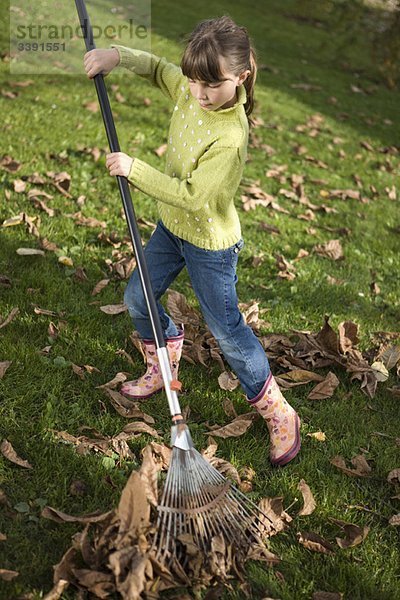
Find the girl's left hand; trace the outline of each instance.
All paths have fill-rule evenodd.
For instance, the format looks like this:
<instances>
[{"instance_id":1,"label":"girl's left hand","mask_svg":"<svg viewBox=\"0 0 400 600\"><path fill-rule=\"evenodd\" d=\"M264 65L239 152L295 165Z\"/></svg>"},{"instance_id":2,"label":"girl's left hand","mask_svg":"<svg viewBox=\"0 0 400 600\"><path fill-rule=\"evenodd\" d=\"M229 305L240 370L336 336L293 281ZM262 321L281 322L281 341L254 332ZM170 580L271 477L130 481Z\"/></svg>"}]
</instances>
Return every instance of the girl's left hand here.
<instances>
[{"instance_id":1,"label":"girl's left hand","mask_svg":"<svg viewBox=\"0 0 400 600\"><path fill-rule=\"evenodd\" d=\"M121 176L128 177L130 171L133 163L133 158L122 152L115 152L113 153L106 154L106 167L108 168L110 176Z\"/></svg>"}]
</instances>

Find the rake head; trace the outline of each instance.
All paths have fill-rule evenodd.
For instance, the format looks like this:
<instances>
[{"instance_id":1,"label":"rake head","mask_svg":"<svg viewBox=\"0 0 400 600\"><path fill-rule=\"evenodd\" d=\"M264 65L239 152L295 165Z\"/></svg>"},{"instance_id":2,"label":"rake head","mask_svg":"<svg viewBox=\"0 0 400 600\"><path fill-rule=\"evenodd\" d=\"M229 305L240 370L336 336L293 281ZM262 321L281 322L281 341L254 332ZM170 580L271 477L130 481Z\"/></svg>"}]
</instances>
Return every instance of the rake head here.
<instances>
[{"instance_id":1,"label":"rake head","mask_svg":"<svg viewBox=\"0 0 400 600\"><path fill-rule=\"evenodd\" d=\"M207 461L194 447L187 426L183 425L172 426L172 440L173 448L171 460L161 500L157 508L158 512L157 533L154 542L156 549L156 558L162 563L168 565L177 560L183 568L188 558L186 546L189 539L206 557L212 550L212 541L221 536L225 543L230 544L244 556L256 546L267 554L263 538L273 527L271 520L249 499Z\"/></svg>"}]
</instances>

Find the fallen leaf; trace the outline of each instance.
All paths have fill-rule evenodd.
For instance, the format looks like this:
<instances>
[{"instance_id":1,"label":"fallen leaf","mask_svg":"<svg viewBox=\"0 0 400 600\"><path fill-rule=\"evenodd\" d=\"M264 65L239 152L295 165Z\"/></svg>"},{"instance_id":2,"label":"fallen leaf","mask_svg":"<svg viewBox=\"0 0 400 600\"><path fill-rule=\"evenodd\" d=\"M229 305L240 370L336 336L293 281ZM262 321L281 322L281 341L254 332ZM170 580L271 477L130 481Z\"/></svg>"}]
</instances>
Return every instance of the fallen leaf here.
<instances>
[{"instance_id":1,"label":"fallen leaf","mask_svg":"<svg viewBox=\"0 0 400 600\"><path fill-rule=\"evenodd\" d=\"M315 439L318 441L322 442L326 441L326 436L324 432L320 431L312 433L307 433L306 435Z\"/></svg>"},{"instance_id":2,"label":"fallen leaf","mask_svg":"<svg viewBox=\"0 0 400 600\"><path fill-rule=\"evenodd\" d=\"M4 320L0 321L0 329L4 327L10 323L19 313L20 312L18 307L14 307L9 314Z\"/></svg>"},{"instance_id":3,"label":"fallen leaf","mask_svg":"<svg viewBox=\"0 0 400 600\"><path fill-rule=\"evenodd\" d=\"M127 311L128 309L126 305L124 304L118 304L116 305L108 305L102 306L101 305L100 310L106 314L111 315L115 315L120 314Z\"/></svg>"},{"instance_id":4,"label":"fallen leaf","mask_svg":"<svg viewBox=\"0 0 400 600\"><path fill-rule=\"evenodd\" d=\"M363 455L359 455L351 459L351 463L356 467L353 469L347 467L344 458L340 456L336 456L330 459L330 463L338 468L345 473L351 476L359 476L364 477L368 476L371 471L371 468L368 464Z\"/></svg>"},{"instance_id":5,"label":"fallen leaf","mask_svg":"<svg viewBox=\"0 0 400 600\"><path fill-rule=\"evenodd\" d=\"M112 380L101 385L97 386L96 385L97 389L103 389L107 388L114 389L121 383L125 382L127 379L128 374L123 372L118 372Z\"/></svg>"},{"instance_id":6,"label":"fallen leaf","mask_svg":"<svg viewBox=\"0 0 400 600\"><path fill-rule=\"evenodd\" d=\"M309 550L329 555L332 555L334 552L334 548L332 544L317 534L312 532L308 532L300 533L300 531L297 535L299 543Z\"/></svg>"},{"instance_id":7,"label":"fallen leaf","mask_svg":"<svg viewBox=\"0 0 400 600\"><path fill-rule=\"evenodd\" d=\"M0 450L4 457L10 461L22 467L29 469L33 468L28 461L22 459L18 456L10 442L8 440L4 439L0 446Z\"/></svg>"},{"instance_id":8,"label":"fallen leaf","mask_svg":"<svg viewBox=\"0 0 400 600\"><path fill-rule=\"evenodd\" d=\"M222 389L227 391L231 391L237 388L240 384L239 379L231 372L225 371L219 375L218 380L219 385Z\"/></svg>"},{"instance_id":9,"label":"fallen leaf","mask_svg":"<svg viewBox=\"0 0 400 600\"><path fill-rule=\"evenodd\" d=\"M108 284L110 281L110 279L102 279L96 284L91 293L92 296L94 296L101 292Z\"/></svg>"},{"instance_id":10,"label":"fallen leaf","mask_svg":"<svg viewBox=\"0 0 400 600\"><path fill-rule=\"evenodd\" d=\"M397 468L390 471L387 477L387 481L391 484L400 484L400 468Z\"/></svg>"},{"instance_id":11,"label":"fallen leaf","mask_svg":"<svg viewBox=\"0 0 400 600\"><path fill-rule=\"evenodd\" d=\"M69 257L65 256L61 256L59 257L58 258L58 262L63 265L69 267L73 267L73 260Z\"/></svg>"},{"instance_id":12,"label":"fallen leaf","mask_svg":"<svg viewBox=\"0 0 400 600\"><path fill-rule=\"evenodd\" d=\"M387 380L389 376L389 373L386 367L383 362L379 361L376 361L371 364L371 369L373 370L375 377L378 382L382 382Z\"/></svg>"},{"instance_id":13,"label":"fallen leaf","mask_svg":"<svg viewBox=\"0 0 400 600\"><path fill-rule=\"evenodd\" d=\"M340 323L338 327L339 341L339 348L342 353L345 354L358 344L359 340L358 335L359 326L351 321L346 321Z\"/></svg>"},{"instance_id":14,"label":"fallen leaf","mask_svg":"<svg viewBox=\"0 0 400 600\"><path fill-rule=\"evenodd\" d=\"M395 514L397 515L393 515L389 520L389 524L393 526L400 526L400 514Z\"/></svg>"},{"instance_id":15,"label":"fallen leaf","mask_svg":"<svg viewBox=\"0 0 400 600\"><path fill-rule=\"evenodd\" d=\"M55 585L53 587L43 598L43 600L58 600L62 597L63 593L67 588L69 585L69 581L68 581L64 579L59 579Z\"/></svg>"},{"instance_id":16,"label":"fallen leaf","mask_svg":"<svg viewBox=\"0 0 400 600\"><path fill-rule=\"evenodd\" d=\"M227 416L235 419L238 416L232 402L229 398L225 398L222 404L224 411Z\"/></svg>"},{"instance_id":17,"label":"fallen leaf","mask_svg":"<svg viewBox=\"0 0 400 600\"><path fill-rule=\"evenodd\" d=\"M325 243L314 246L313 250L320 256L328 258L334 260L339 260L344 258L343 251L340 240L331 240Z\"/></svg>"},{"instance_id":18,"label":"fallen leaf","mask_svg":"<svg viewBox=\"0 0 400 600\"><path fill-rule=\"evenodd\" d=\"M22 164L18 161L14 160L14 159L7 155L3 156L0 160L0 167L6 170L11 173L15 173L16 172L21 168Z\"/></svg>"},{"instance_id":19,"label":"fallen leaf","mask_svg":"<svg viewBox=\"0 0 400 600\"><path fill-rule=\"evenodd\" d=\"M298 516L305 516L309 515L313 513L316 507L316 503L310 488L303 478L301 479L298 485L298 488L302 495L304 504L302 509L298 512Z\"/></svg>"},{"instance_id":20,"label":"fallen leaf","mask_svg":"<svg viewBox=\"0 0 400 600\"><path fill-rule=\"evenodd\" d=\"M76 516L70 515L54 508L49 506L45 506L42 511L41 514L42 517L60 523L68 522L73 523L79 523L83 524L94 523L98 523L103 521L108 518L111 512L103 513L95 512L80 516Z\"/></svg>"},{"instance_id":21,"label":"fallen leaf","mask_svg":"<svg viewBox=\"0 0 400 600\"><path fill-rule=\"evenodd\" d=\"M4 377L5 373L12 363L12 361L2 361L4 362L0 362L0 379L2 379Z\"/></svg>"},{"instance_id":22,"label":"fallen leaf","mask_svg":"<svg viewBox=\"0 0 400 600\"><path fill-rule=\"evenodd\" d=\"M312 600L342 600L343 598L343 594L338 592L332 592L316 591L318 592L314 592L312 596Z\"/></svg>"},{"instance_id":23,"label":"fallen leaf","mask_svg":"<svg viewBox=\"0 0 400 600\"><path fill-rule=\"evenodd\" d=\"M259 501L258 506L262 512L267 518L263 518L261 514L261 535L265 533L272 536L287 528L288 524L292 522L292 518L283 508L283 497L274 497L270 498L264 498Z\"/></svg>"},{"instance_id":24,"label":"fallen leaf","mask_svg":"<svg viewBox=\"0 0 400 600\"><path fill-rule=\"evenodd\" d=\"M25 191L27 183L21 179L16 179L13 181L14 191L17 193L21 193Z\"/></svg>"},{"instance_id":25,"label":"fallen leaf","mask_svg":"<svg viewBox=\"0 0 400 600\"><path fill-rule=\"evenodd\" d=\"M311 400L320 400L332 397L333 394L340 382L336 375L332 372L329 372L325 379L314 387L308 395L307 398Z\"/></svg>"},{"instance_id":26,"label":"fallen leaf","mask_svg":"<svg viewBox=\"0 0 400 600\"><path fill-rule=\"evenodd\" d=\"M395 367L400 360L400 345L390 345L383 350L383 351L378 354L377 359L383 363L388 371Z\"/></svg>"},{"instance_id":27,"label":"fallen leaf","mask_svg":"<svg viewBox=\"0 0 400 600\"><path fill-rule=\"evenodd\" d=\"M356 546L362 543L368 534L370 530L368 526L360 527L356 525L332 518L331 521L338 525L345 533L345 538L336 538L336 541L340 548L344 549Z\"/></svg>"},{"instance_id":28,"label":"fallen leaf","mask_svg":"<svg viewBox=\"0 0 400 600\"><path fill-rule=\"evenodd\" d=\"M29 256L36 255L45 256L45 252L43 250L32 248L18 248L16 251L17 254L23 256Z\"/></svg>"},{"instance_id":29,"label":"fallen leaf","mask_svg":"<svg viewBox=\"0 0 400 600\"><path fill-rule=\"evenodd\" d=\"M223 438L223 439L231 437L238 437L242 435L251 427L252 423L252 419L243 418L240 414L232 422L225 426L212 430L212 435L214 436Z\"/></svg>"},{"instance_id":30,"label":"fallen leaf","mask_svg":"<svg viewBox=\"0 0 400 600\"><path fill-rule=\"evenodd\" d=\"M0 579L1 579L5 581L11 581L19 575L19 572L14 571L6 569L1 569L0 567Z\"/></svg>"}]
</instances>

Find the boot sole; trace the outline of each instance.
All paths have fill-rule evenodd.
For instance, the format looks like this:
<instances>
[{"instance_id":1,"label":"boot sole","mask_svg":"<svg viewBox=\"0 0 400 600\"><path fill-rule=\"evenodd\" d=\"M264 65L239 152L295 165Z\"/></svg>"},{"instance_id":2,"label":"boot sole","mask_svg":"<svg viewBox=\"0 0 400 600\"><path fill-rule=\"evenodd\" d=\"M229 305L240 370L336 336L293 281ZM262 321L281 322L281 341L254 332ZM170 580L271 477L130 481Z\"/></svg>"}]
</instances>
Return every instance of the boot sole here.
<instances>
[{"instance_id":1,"label":"boot sole","mask_svg":"<svg viewBox=\"0 0 400 600\"><path fill-rule=\"evenodd\" d=\"M137 395L129 394L129 392L124 392L121 388L120 391L121 395L122 395L126 398L132 400L144 400L149 398L160 392L163 388L164 387L160 387L160 388L146 395Z\"/></svg>"},{"instance_id":2,"label":"boot sole","mask_svg":"<svg viewBox=\"0 0 400 600\"><path fill-rule=\"evenodd\" d=\"M273 467L283 466L290 462L299 452L301 447L300 428L300 419L298 415L296 415L297 419L296 420L296 434L295 441L291 449L287 451L284 455L275 460L271 459L271 463Z\"/></svg>"}]
</instances>

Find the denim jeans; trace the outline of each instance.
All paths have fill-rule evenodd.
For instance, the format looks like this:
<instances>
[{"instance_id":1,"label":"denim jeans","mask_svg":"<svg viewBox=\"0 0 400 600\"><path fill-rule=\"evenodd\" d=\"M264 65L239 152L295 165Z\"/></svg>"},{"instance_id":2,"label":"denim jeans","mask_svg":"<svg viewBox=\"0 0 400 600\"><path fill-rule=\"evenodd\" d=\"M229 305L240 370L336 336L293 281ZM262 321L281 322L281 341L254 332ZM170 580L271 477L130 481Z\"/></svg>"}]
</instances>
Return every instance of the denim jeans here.
<instances>
[{"instance_id":1,"label":"denim jeans","mask_svg":"<svg viewBox=\"0 0 400 600\"><path fill-rule=\"evenodd\" d=\"M159 301L161 297L185 265L193 288L199 302L202 313L211 332L217 341L226 361L237 376L244 391L249 399L254 398L261 390L270 372L269 364L264 350L252 330L245 322L239 309L236 291L238 254L243 246L242 240L227 249L217 250L205 250L173 235L160 221L145 249L145 255L164 333L165 338L170 338L179 334L179 330ZM154 339L138 272L134 270L125 291L124 300L137 330L143 339Z\"/></svg>"}]
</instances>

